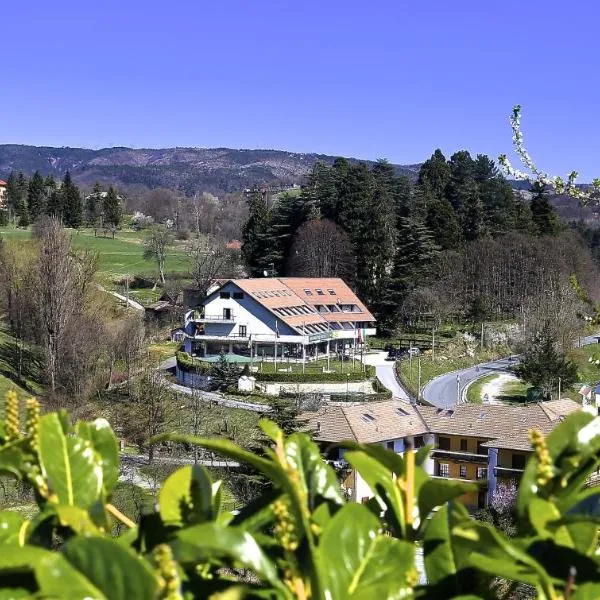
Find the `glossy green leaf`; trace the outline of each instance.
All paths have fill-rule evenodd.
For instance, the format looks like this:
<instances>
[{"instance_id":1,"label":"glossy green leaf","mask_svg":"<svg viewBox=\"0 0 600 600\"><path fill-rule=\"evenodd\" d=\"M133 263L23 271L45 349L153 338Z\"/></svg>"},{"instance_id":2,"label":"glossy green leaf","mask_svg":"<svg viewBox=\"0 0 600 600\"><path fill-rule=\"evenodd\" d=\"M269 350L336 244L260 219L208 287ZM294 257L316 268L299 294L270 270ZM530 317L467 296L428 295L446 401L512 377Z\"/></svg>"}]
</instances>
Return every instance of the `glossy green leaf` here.
<instances>
[{"instance_id":1,"label":"glossy green leaf","mask_svg":"<svg viewBox=\"0 0 600 600\"><path fill-rule=\"evenodd\" d=\"M527 464L520 483L516 506L517 511L521 519L526 520L528 516L528 508L531 500L536 494L546 498L552 495L559 503L562 498L567 498L579 487L583 484L587 476L597 467L600 450L600 421L589 414L581 411L570 415L553 430L545 440L557 474L542 490L538 490L537 476L538 462L536 455L532 455Z\"/></svg>"},{"instance_id":2,"label":"glossy green leaf","mask_svg":"<svg viewBox=\"0 0 600 600\"><path fill-rule=\"evenodd\" d=\"M459 592L459 587L455 577L460 570L466 566L465 560L458 555L454 546L451 531L457 525L470 519L468 513L462 505L451 502L441 507L428 521L424 529L423 547L424 561L428 582L436 584L442 581L446 581L446 588L444 592L449 595Z\"/></svg>"},{"instance_id":3,"label":"glossy green leaf","mask_svg":"<svg viewBox=\"0 0 600 600\"><path fill-rule=\"evenodd\" d=\"M366 453L362 449L355 451L348 451L345 456L348 461L358 472L378 500L385 508L385 519L397 537L406 537L405 511L401 492L390 470L373 456Z\"/></svg>"},{"instance_id":4,"label":"glossy green leaf","mask_svg":"<svg viewBox=\"0 0 600 600\"><path fill-rule=\"evenodd\" d=\"M89 512L76 506L64 505L57 505L52 507L57 516L59 524L63 527L68 527L76 533L85 535L98 534L99 530L90 517Z\"/></svg>"},{"instance_id":5,"label":"glossy green leaf","mask_svg":"<svg viewBox=\"0 0 600 600\"><path fill-rule=\"evenodd\" d=\"M308 495L309 507L315 509L319 497L339 504L343 502L340 484L334 471L323 459L317 445L304 434L295 433L288 437L285 443L285 455L289 465L299 473L301 482Z\"/></svg>"},{"instance_id":6,"label":"glossy green leaf","mask_svg":"<svg viewBox=\"0 0 600 600\"><path fill-rule=\"evenodd\" d=\"M79 536L70 540L64 547L63 552L67 560L99 590L111 600L129 600L133 598L154 598L158 589L158 581L149 565L142 559L116 541L107 538L93 537L88 538Z\"/></svg>"},{"instance_id":7,"label":"glossy green leaf","mask_svg":"<svg viewBox=\"0 0 600 600\"><path fill-rule=\"evenodd\" d=\"M329 523L323 532L319 542L319 553L324 566L323 572L327 574L327 591L332 600L384 598L388 599L405 598L412 594L412 589L408 581L414 570L414 544L379 533L380 527L379 521L366 507L356 504L348 504L339 510Z\"/></svg>"},{"instance_id":8,"label":"glossy green leaf","mask_svg":"<svg viewBox=\"0 0 600 600\"><path fill-rule=\"evenodd\" d=\"M78 506L86 509L101 497L103 476L102 462L89 441L76 436L64 434L61 422L55 412L42 416L40 421L39 442L39 456L42 473L48 483L51 493L55 494L60 504Z\"/></svg>"},{"instance_id":9,"label":"glossy green leaf","mask_svg":"<svg viewBox=\"0 0 600 600\"><path fill-rule=\"evenodd\" d=\"M104 419L100 418L90 422L79 422L76 428L76 432L79 437L90 441L97 454L101 457L103 476L103 482L105 493L109 498L118 480L119 472L119 448L117 439L109 423Z\"/></svg>"},{"instance_id":10,"label":"glossy green leaf","mask_svg":"<svg viewBox=\"0 0 600 600\"><path fill-rule=\"evenodd\" d=\"M402 456L391 450L388 450L378 445L364 444L360 444L352 442L344 442L333 447L340 447L350 451L355 451L362 452L376 460L393 474L398 475L404 473L404 461Z\"/></svg>"},{"instance_id":11,"label":"glossy green leaf","mask_svg":"<svg viewBox=\"0 0 600 600\"><path fill-rule=\"evenodd\" d=\"M159 493L159 511L163 522L167 525L179 526L196 524L216 518L213 508L213 482L207 470L202 465L187 465L172 473L165 481Z\"/></svg>"},{"instance_id":12,"label":"glossy green leaf","mask_svg":"<svg viewBox=\"0 0 600 600\"><path fill-rule=\"evenodd\" d=\"M434 508L442 506L451 500L453 500L466 493L478 491L479 486L472 482L427 478L419 488L418 495L418 503L421 519L424 520Z\"/></svg>"},{"instance_id":13,"label":"glossy green leaf","mask_svg":"<svg viewBox=\"0 0 600 600\"><path fill-rule=\"evenodd\" d=\"M571 596L571 600L598 600L600 597L600 582L596 583L586 583L582 585L578 585L576 589L574 594Z\"/></svg>"},{"instance_id":14,"label":"glossy green leaf","mask_svg":"<svg viewBox=\"0 0 600 600\"><path fill-rule=\"evenodd\" d=\"M275 566L264 553L252 535L245 530L231 526L223 527L211 522L185 528L177 531L171 544L176 559L183 564L194 564L201 561L205 561L215 556L227 558L235 565L253 570L259 577L280 590L283 586L279 580Z\"/></svg>"},{"instance_id":15,"label":"glossy green leaf","mask_svg":"<svg viewBox=\"0 0 600 600\"><path fill-rule=\"evenodd\" d=\"M266 476L274 483L280 486L284 486L285 474L280 467L272 462L253 453L245 450L227 440L218 438L202 438L189 435L177 434L166 434L153 437L149 442L154 444L166 441L177 442L203 447L243 463L247 463Z\"/></svg>"},{"instance_id":16,"label":"glossy green leaf","mask_svg":"<svg viewBox=\"0 0 600 600\"><path fill-rule=\"evenodd\" d=\"M23 476L24 469L29 458L28 453L28 439L20 439L0 448L0 473L9 473L15 476L20 480Z\"/></svg>"},{"instance_id":17,"label":"glossy green leaf","mask_svg":"<svg viewBox=\"0 0 600 600\"><path fill-rule=\"evenodd\" d=\"M22 536L29 522L21 514L14 511L0 511L0 544L15 544L22 545L20 541L20 536Z\"/></svg>"},{"instance_id":18,"label":"glossy green leaf","mask_svg":"<svg viewBox=\"0 0 600 600\"><path fill-rule=\"evenodd\" d=\"M259 420L259 426L266 435L275 443L283 433L276 423L269 419L264 418Z\"/></svg>"},{"instance_id":19,"label":"glossy green leaf","mask_svg":"<svg viewBox=\"0 0 600 600\"><path fill-rule=\"evenodd\" d=\"M25 581L28 573L33 576L38 587L39 595L46 597L75 598L88 598L101 599L105 597L89 580L70 565L61 554L31 546L22 547L14 546L0 546L0 581L5 581L7 577L13 574Z\"/></svg>"}]
</instances>

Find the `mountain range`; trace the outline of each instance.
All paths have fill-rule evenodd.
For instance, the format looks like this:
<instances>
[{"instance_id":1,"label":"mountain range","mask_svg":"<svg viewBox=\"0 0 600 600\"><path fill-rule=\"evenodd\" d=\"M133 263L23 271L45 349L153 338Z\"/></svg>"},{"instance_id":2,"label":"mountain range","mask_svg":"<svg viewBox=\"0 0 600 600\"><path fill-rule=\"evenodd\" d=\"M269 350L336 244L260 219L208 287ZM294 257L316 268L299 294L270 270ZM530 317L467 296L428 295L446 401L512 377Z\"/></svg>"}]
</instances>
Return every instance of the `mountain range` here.
<instances>
[{"instance_id":1,"label":"mountain range","mask_svg":"<svg viewBox=\"0 0 600 600\"><path fill-rule=\"evenodd\" d=\"M117 147L95 150L82 148L60 147L40 147L27 145L5 144L0 146L0 178L6 178L11 171L22 171L29 176L37 170L60 179L68 169L77 183L91 186L96 181L123 187L141 185L151 188L163 187L181 190L190 195L200 191L209 191L216 194L263 186L282 187L300 183L318 160L331 165L336 157L313 153L295 153L278 150L211 148L186 148L140 149ZM394 165L399 173L416 178L420 164L408 165Z\"/></svg>"}]
</instances>

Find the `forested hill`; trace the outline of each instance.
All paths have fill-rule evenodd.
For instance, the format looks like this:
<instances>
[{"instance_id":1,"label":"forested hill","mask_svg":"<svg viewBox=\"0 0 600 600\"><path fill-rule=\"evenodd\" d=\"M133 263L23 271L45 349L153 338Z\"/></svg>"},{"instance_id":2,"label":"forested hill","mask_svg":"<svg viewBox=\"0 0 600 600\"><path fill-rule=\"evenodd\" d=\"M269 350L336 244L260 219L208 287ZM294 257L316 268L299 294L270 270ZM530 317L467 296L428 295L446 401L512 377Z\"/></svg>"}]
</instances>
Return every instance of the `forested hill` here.
<instances>
[{"instance_id":1,"label":"forested hill","mask_svg":"<svg viewBox=\"0 0 600 600\"><path fill-rule=\"evenodd\" d=\"M96 180L121 187L138 184L153 188L162 187L181 190L190 195L201 190L218 193L235 191L262 185L283 186L300 183L304 176L310 172L317 160L331 165L336 157L312 153L308 154L273 150L253 150L218 148L209 149L195 148L135 149L119 147L96 150L64 147L60 148L5 144L0 146L0 178L6 179L11 171L23 171L27 176L37 171L60 179L68 169L77 183L93 185ZM420 165L393 165L397 173L416 177Z\"/></svg>"}]
</instances>

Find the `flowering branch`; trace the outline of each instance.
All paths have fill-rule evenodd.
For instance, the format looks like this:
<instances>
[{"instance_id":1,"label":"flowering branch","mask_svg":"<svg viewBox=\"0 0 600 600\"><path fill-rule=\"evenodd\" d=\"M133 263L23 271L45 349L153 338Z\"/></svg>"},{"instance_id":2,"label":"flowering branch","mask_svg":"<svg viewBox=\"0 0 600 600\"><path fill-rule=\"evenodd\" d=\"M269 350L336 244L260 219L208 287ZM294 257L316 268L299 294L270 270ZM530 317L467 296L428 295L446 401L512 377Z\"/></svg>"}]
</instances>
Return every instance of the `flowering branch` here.
<instances>
[{"instance_id":1,"label":"flowering branch","mask_svg":"<svg viewBox=\"0 0 600 600\"><path fill-rule=\"evenodd\" d=\"M512 132L513 146L521 162L528 171L522 171L514 168L504 154L499 156L498 160L506 175L515 179L537 183L553 188L557 194L568 194L586 204L591 200L600 200L600 177L592 180L592 187L586 190L576 186L575 181L578 175L577 171L571 171L565 179L559 176L550 176L536 167L524 144L521 128L521 105L514 105L510 120Z\"/></svg>"}]
</instances>

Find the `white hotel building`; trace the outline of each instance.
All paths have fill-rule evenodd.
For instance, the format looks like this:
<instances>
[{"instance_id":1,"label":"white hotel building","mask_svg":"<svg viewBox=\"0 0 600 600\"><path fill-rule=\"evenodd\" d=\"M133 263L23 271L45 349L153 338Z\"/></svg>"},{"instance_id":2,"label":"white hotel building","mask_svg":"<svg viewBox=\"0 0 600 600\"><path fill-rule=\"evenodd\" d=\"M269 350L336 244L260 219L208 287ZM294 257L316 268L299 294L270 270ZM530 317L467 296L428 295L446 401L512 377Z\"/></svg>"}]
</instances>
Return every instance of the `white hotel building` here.
<instances>
[{"instance_id":1,"label":"white hotel building","mask_svg":"<svg viewBox=\"0 0 600 600\"><path fill-rule=\"evenodd\" d=\"M211 289L200 310L190 310L185 317L185 351L196 356L213 356L221 351L261 359L309 360L332 354L354 351L361 348L368 336L376 335L375 318L345 283L340 278L254 278L228 280Z\"/></svg>"}]
</instances>

